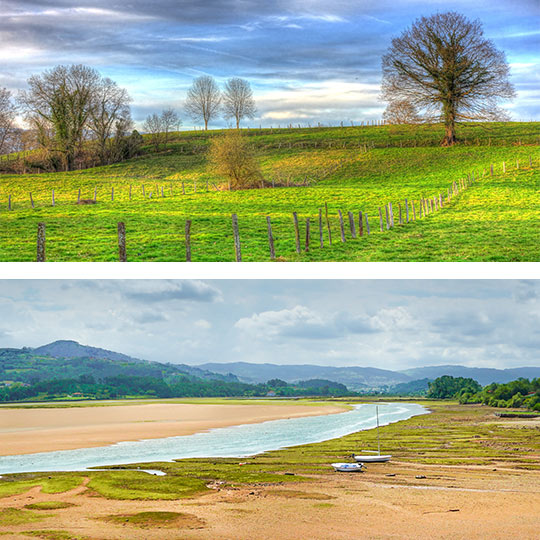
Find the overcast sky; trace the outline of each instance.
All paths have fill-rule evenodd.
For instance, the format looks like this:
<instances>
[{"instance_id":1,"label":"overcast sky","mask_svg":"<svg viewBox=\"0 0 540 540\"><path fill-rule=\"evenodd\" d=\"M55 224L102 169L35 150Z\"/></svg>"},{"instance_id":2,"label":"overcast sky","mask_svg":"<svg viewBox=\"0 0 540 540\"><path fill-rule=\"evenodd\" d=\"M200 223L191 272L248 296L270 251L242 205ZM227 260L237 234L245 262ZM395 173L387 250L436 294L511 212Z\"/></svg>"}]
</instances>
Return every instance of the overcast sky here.
<instances>
[{"instance_id":1,"label":"overcast sky","mask_svg":"<svg viewBox=\"0 0 540 540\"><path fill-rule=\"evenodd\" d=\"M447 364L487 367L539 366L540 334L540 281L354 280L245 280L181 281L147 280L102 281L0 280L0 347L39 346L58 339L70 339L145 359L189 364L241 361L261 363L371 366L386 369L402 369L424 365Z\"/></svg>"},{"instance_id":2,"label":"overcast sky","mask_svg":"<svg viewBox=\"0 0 540 540\"><path fill-rule=\"evenodd\" d=\"M259 110L258 116L252 124L276 125L290 122L306 124L310 122L335 123L380 118L384 105L378 101L381 73L381 57L393 37L398 35L418 17L452 9L483 22L486 36L506 52L518 97L509 109L514 119L540 119L540 60L540 2L536 0L421 0L131 0L127 2L108 0L79 1L69 0L0 0L0 85L13 90L24 88L29 76L59 64L84 63L94 67L128 89L133 98L134 119L140 122L149 113L171 105L180 112L186 90L194 77L204 74L215 76L220 83L234 75L252 81ZM183 115L184 125L193 126L193 122Z\"/></svg>"}]
</instances>

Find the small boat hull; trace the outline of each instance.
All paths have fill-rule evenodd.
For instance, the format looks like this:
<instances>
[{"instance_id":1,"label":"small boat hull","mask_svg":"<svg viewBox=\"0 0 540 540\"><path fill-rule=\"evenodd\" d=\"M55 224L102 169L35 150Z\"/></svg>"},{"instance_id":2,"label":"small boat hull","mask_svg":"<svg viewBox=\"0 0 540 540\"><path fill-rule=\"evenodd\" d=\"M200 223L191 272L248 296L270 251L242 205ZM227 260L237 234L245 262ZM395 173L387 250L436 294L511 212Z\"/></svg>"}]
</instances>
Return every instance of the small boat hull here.
<instances>
[{"instance_id":1,"label":"small boat hull","mask_svg":"<svg viewBox=\"0 0 540 540\"><path fill-rule=\"evenodd\" d=\"M361 472L364 468L362 464L358 463L333 463L332 466L337 472Z\"/></svg>"},{"instance_id":2,"label":"small boat hull","mask_svg":"<svg viewBox=\"0 0 540 540\"><path fill-rule=\"evenodd\" d=\"M355 460L358 462L374 463L379 462L386 462L390 460L392 456L390 455L354 455Z\"/></svg>"}]
</instances>

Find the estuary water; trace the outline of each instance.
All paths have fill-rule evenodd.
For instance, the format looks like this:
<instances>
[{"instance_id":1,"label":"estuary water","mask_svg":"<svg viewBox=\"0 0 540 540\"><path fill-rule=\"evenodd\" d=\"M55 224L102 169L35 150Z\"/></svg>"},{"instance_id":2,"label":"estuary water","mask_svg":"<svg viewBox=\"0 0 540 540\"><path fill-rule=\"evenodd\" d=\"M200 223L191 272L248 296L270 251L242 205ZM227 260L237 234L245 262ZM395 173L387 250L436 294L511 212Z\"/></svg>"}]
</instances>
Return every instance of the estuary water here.
<instances>
[{"instance_id":1,"label":"estuary water","mask_svg":"<svg viewBox=\"0 0 540 540\"><path fill-rule=\"evenodd\" d=\"M27 472L66 471L80 471L88 468L137 463L167 461L185 458L206 457L247 457L267 451L337 438L359 431L376 427L376 407L372 404L361 404L346 412L327 415L275 420L261 423L219 428L192 435L121 442L108 446L0 457L0 474ZM430 412L419 404L408 403L378 403L380 426Z\"/></svg>"}]
</instances>

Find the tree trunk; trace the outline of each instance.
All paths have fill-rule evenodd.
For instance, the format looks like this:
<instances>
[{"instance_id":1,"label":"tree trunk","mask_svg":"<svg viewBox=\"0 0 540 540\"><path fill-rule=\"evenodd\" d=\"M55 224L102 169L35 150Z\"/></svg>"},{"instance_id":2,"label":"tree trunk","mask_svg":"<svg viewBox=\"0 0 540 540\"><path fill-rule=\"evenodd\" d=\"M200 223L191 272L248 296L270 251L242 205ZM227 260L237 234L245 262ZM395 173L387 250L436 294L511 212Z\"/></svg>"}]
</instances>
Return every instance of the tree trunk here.
<instances>
[{"instance_id":1,"label":"tree trunk","mask_svg":"<svg viewBox=\"0 0 540 540\"><path fill-rule=\"evenodd\" d=\"M208 128L208 121L209 120L205 119L205 132Z\"/></svg>"},{"instance_id":2,"label":"tree trunk","mask_svg":"<svg viewBox=\"0 0 540 540\"><path fill-rule=\"evenodd\" d=\"M457 140L455 133L455 108L453 104L449 104L444 107L445 123L445 136L442 142L442 146L451 146L455 144Z\"/></svg>"},{"instance_id":3,"label":"tree trunk","mask_svg":"<svg viewBox=\"0 0 540 540\"><path fill-rule=\"evenodd\" d=\"M236 118L236 129L239 130L239 122L240 122L239 118Z\"/></svg>"}]
</instances>

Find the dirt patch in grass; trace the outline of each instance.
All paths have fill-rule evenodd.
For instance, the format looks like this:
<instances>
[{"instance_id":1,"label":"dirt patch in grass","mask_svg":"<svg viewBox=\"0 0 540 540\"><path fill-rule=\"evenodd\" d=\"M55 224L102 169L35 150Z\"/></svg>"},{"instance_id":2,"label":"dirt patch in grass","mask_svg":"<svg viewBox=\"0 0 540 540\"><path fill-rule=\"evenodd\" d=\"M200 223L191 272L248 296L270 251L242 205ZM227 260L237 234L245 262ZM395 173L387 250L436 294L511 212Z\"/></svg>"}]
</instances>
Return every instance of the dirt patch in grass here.
<instances>
[{"instance_id":1,"label":"dirt patch in grass","mask_svg":"<svg viewBox=\"0 0 540 540\"><path fill-rule=\"evenodd\" d=\"M33 530L31 531L24 531L22 534L35 537L46 540L92 540L86 536L75 535L69 532L61 530Z\"/></svg>"},{"instance_id":2,"label":"dirt patch in grass","mask_svg":"<svg viewBox=\"0 0 540 540\"><path fill-rule=\"evenodd\" d=\"M150 528L169 527L174 528L197 529L204 528L205 522L201 519L193 515L185 513L162 511L151 511L149 512L142 512L134 514L113 515L103 518L107 521L120 524L128 524L143 528Z\"/></svg>"}]
</instances>

